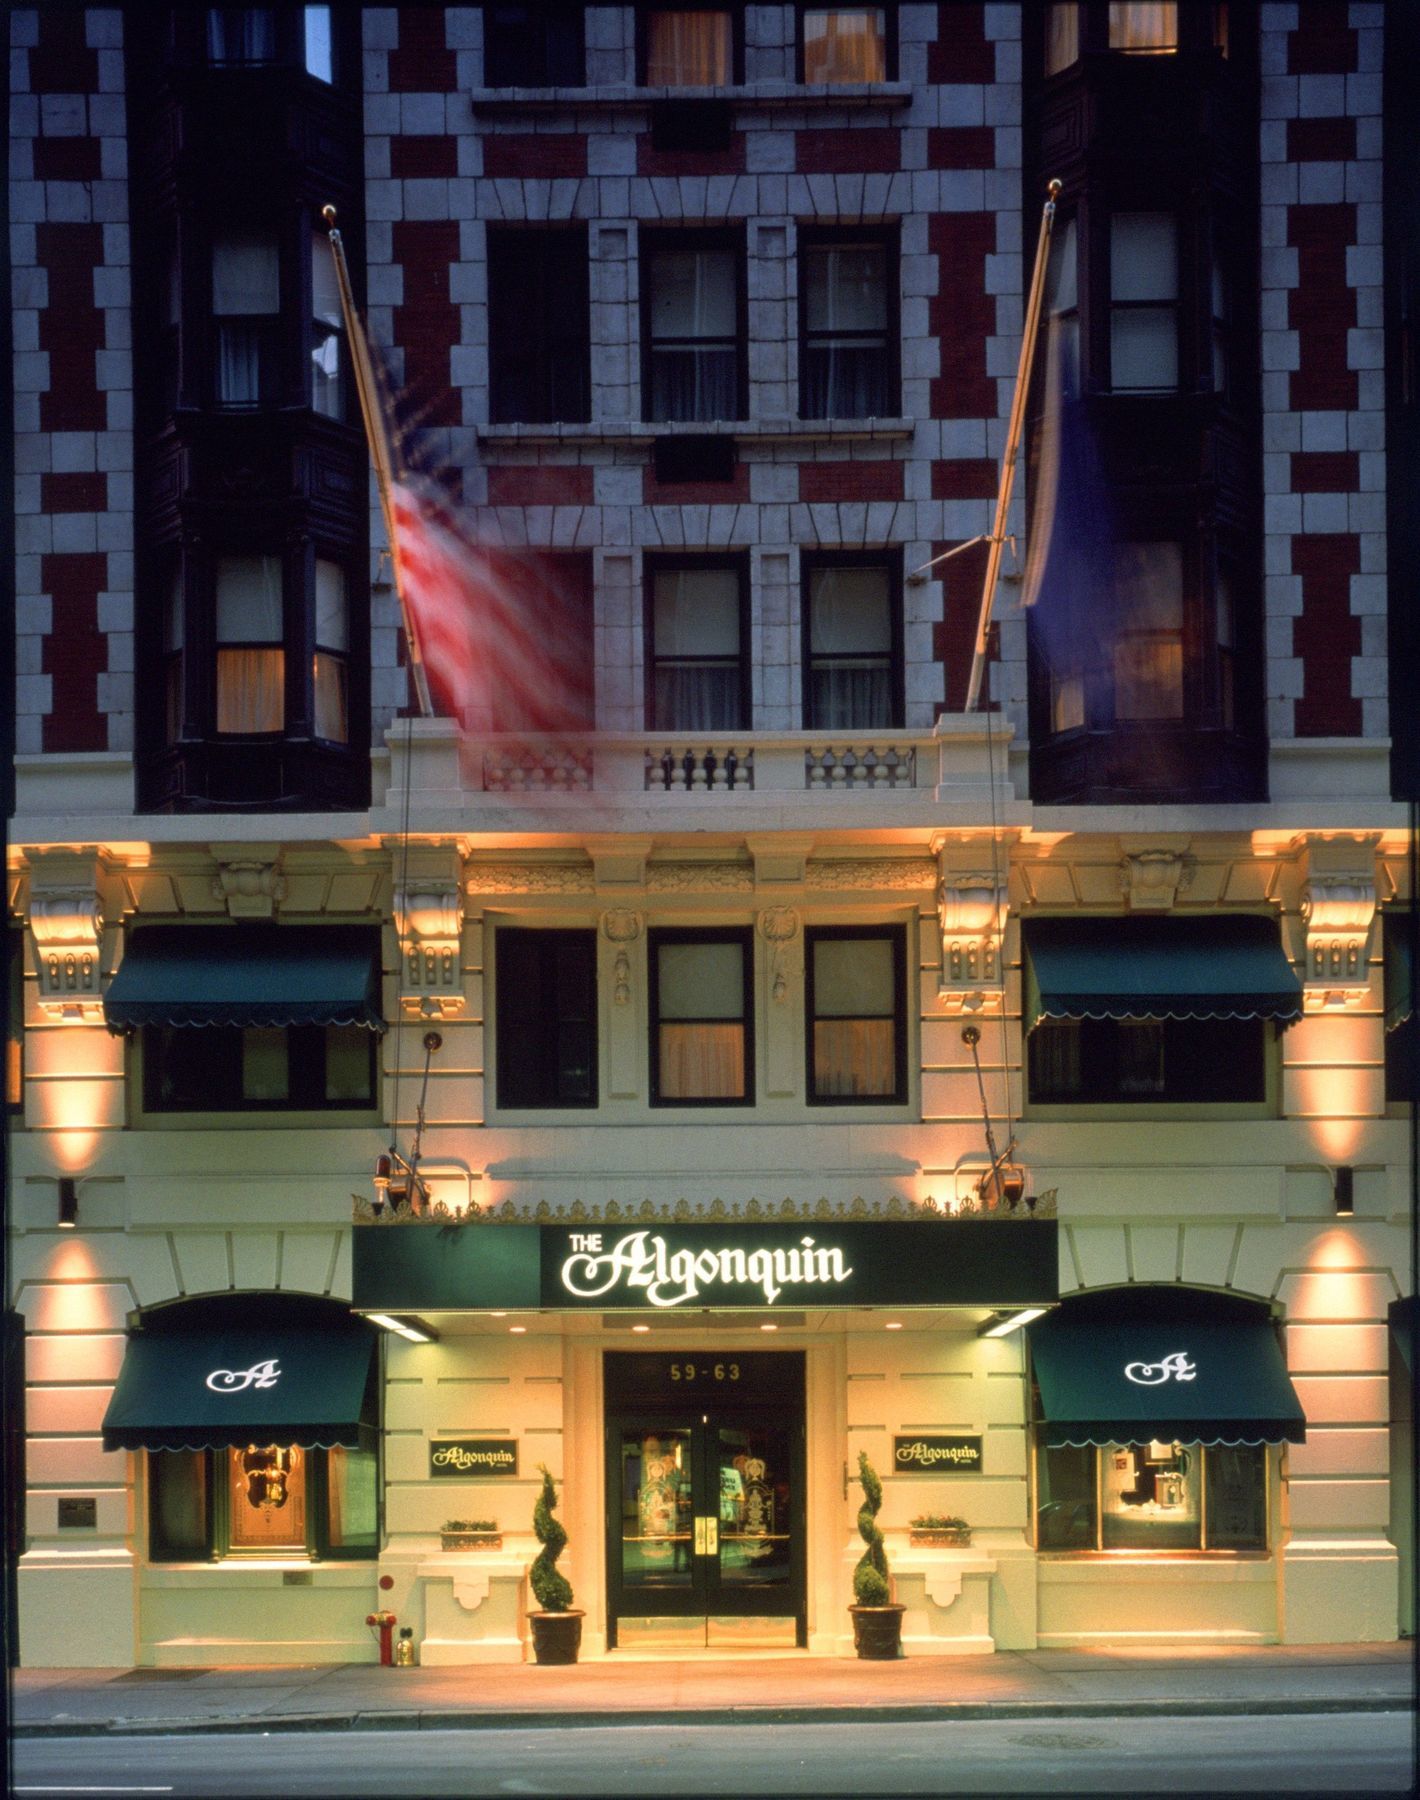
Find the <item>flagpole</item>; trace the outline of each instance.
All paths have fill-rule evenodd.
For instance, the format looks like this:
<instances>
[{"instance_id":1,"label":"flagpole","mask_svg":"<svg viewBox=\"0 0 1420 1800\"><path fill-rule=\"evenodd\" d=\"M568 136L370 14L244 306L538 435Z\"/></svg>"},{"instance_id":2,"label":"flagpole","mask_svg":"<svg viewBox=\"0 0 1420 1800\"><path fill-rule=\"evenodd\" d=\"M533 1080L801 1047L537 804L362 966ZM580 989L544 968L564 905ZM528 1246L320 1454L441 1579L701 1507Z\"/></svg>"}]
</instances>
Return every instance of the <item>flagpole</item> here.
<instances>
[{"instance_id":1,"label":"flagpole","mask_svg":"<svg viewBox=\"0 0 1420 1800\"><path fill-rule=\"evenodd\" d=\"M336 226L336 209L331 204L322 208L335 268L344 323L369 451L375 474L393 569L394 583L408 645L411 673L423 718L435 715L418 637L407 606L401 574L398 534L395 527L393 496L393 470L369 347L355 307L341 235Z\"/></svg>"},{"instance_id":2,"label":"flagpole","mask_svg":"<svg viewBox=\"0 0 1420 1800\"><path fill-rule=\"evenodd\" d=\"M1042 304L1048 248L1058 197L1062 190L1062 181L1053 178L1048 184L1048 198L1043 208L1015 385L1002 462L994 522L991 532L965 707L968 713L976 708L984 673L989 629L1013 487Z\"/></svg>"}]
</instances>

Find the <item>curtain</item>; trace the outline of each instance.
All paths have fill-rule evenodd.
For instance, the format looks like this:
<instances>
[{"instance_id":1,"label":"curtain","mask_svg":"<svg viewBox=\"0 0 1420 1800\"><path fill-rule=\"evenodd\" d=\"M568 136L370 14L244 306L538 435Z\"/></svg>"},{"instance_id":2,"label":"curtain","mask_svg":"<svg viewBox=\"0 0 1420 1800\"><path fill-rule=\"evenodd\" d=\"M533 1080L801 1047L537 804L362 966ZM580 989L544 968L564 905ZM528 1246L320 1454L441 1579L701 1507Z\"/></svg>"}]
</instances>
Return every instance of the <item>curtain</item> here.
<instances>
[{"instance_id":1,"label":"curtain","mask_svg":"<svg viewBox=\"0 0 1420 1800\"><path fill-rule=\"evenodd\" d=\"M318 650L313 657L314 731L316 737L343 744L349 741L348 694L348 671L345 657Z\"/></svg>"},{"instance_id":2,"label":"curtain","mask_svg":"<svg viewBox=\"0 0 1420 1800\"><path fill-rule=\"evenodd\" d=\"M314 232L311 243L314 323L311 348L312 408L324 416L339 419L343 413L341 340L342 316L333 259L324 233Z\"/></svg>"},{"instance_id":3,"label":"curtain","mask_svg":"<svg viewBox=\"0 0 1420 1800\"><path fill-rule=\"evenodd\" d=\"M804 16L804 80L806 84L879 82L886 78L885 29L883 8L807 9Z\"/></svg>"},{"instance_id":4,"label":"curtain","mask_svg":"<svg viewBox=\"0 0 1420 1800\"><path fill-rule=\"evenodd\" d=\"M1046 30L1045 75L1050 76L1075 63L1079 56L1079 9L1073 0L1068 3L1050 4L1046 10Z\"/></svg>"},{"instance_id":5,"label":"curtain","mask_svg":"<svg viewBox=\"0 0 1420 1800\"><path fill-rule=\"evenodd\" d=\"M271 8L247 8L223 7L208 9L208 56L214 64L266 63L275 57L274 16Z\"/></svg>"},{"instance_id":6,"label":"curtain","mask_svg":"<svg viewBox=\"0 0 1420 1800\"><path fill-rule=\"evenodd\" d=\"M653 87L726 86L731 82L731 20L728 11L691 11L655 10L648 16L646 84Z\"/></svg>"},{"instance_id":7,"label":"curtain","mask_svg":"<svg viewBox=\"0 0 1420 1800\"><path fill-rule=\"evenodd\" d=\"M1114 50L1150 53L1168 53L1176 50L1178 41L1178 11L1176 0L1111 0L1109 11L1109 47Z\"/></svg>"},{"instance_id":8,"label":"curtain","mask_svg":"<svg viewBox=\"0 0 1420 1800\"><path fill-rule=\"evenodd\" d=\"M740 730L740 667L708 664L668 665L658 664L654 672L653 705L654 730L698 735L710 735Z\"/></svg>"},{"instance_id":9,"label":"curtain","mask_svg":"<svg viewBox=\"0 0 1420 1800\"><path fill-rule=\"evenodd\" d=\"M816 419L863 419L888 417L892 409L887 349L880 340L805 346L801 372L801 417Z\"/></svg>"},{"instance_id":10,"label":"curtain","mask_svg":"<svg viewBox=\"0 0 1420 1800\"><path fill-rule=\"evenodd\" d=\"M805 417L857 418L885 416L890 406L887 331L886 252L881 245L844 245L816 248L805 255L805 325L808 336L803 355L801 410Z\"/></svg>"},{"instance_id":11,"label":"curtain","mask_svg":"<svg viewBox=\"0 0 1420 1800\"><path fill-rule=\"evenodd\" d=\"M655 729L701 734L739 730L742 713L740 655L740 582L734 568L656 570L653 589L653 636L652 711Z\"/></svg>"},{"instance_id":12,"label":"curtain","mask_svg":"<svg viewBox=\"0 0 1420 1800\"><path fill-rule=\"evenodd\" d=\"M222 734L243 735L278 732L284 727L284 651L280 648L222 649L217 650L217 731Z\"/></svg>"},{"instance_id":13,"label":"curtain","mask_svg":"<svg viewBox=\"0 0 1420 1800\"><path fill-rule=\"evenodd\" d=\"M232 234L216 239L212 247L212 306L216 315L250 316L275 314L279 309L279 263L275 239L257 234Z\"/></svg>"},{"instance_id":14,"label":"curtain","mask_svg":"<svg viewBox=\"0 0 1420 1800\"><path fill-rule=\"evenodd\" d=\"M674 350L654 349L652 357L651 419L664 422L733 420L738 414L738 355L733 348Z\"/></svg>"},{"instance_id":15,"label":"curtain","mask_svg":"<svg viewBox=\"0 0 1420 1800\"><path fill-rule=\"evenodd\" d=\"M663 251L652 256L650 320L652 355L651 417L661 421L733 419L738 412L737 289L735 256L731 250Z\"/></svg>"},{"instance_id":16,"label":"curtain","mask_svg":"<svg viewBox=\"0 0 1420 1800\"><path fill-rule=\"evenodd\" d=\"M1048 1020L1035 1027L1029 1038L1032 1084L1039 1099L1048 1100L1079 1095L1081 1087L1081 1035L1079 1022L1072 1020Z\"/></svg>"},{"instance_id":17,"label":"curtain","mask_svg":"<svg viewBox=\"0 0 1420 1800\"><path fill-rule=\"evenodd\" d=\"M1118 1084L1121 1093L1158 1095L1164 1093L1164 1027L1162 1021L1152 1019L1119 1020L1117 1028L1118 1064Z\"/></svg>"},{"instance_id":18,"label":"curtain","mask_svg":"<svg viewBox=\"0 0 1420 1800\"><path fill-rule=\"evenodd\" d=\"M739 1099L745 1096L745 1036L742 1021L718 1023L662 1023L659 1028L659 1094L662 1099Z\"/></svg>"},{"instance_id":19,"label":"curtain","mask_svg":"<svg viewBox=\"0 0 1420 1800\"><path fill-rule=\"evenodd\" d=\"M890 729L894 726L891 672L889 664L862 662L820 665L811 669L809 681L808 729L818 731L869 731Z\"/></svg>"},{"instance_id":20,"label":"curtain","mask_svg":"<svg viewBox=\"0 0 1420 1800\"><path fill-rule=\"evenodd\" d=\"M896 1089L895 1028L892 1018L882 1019L819 1019L814 1021L814 1092L820 1096L876 1097L890 1098Z\"/></svg>"}]
</instances>

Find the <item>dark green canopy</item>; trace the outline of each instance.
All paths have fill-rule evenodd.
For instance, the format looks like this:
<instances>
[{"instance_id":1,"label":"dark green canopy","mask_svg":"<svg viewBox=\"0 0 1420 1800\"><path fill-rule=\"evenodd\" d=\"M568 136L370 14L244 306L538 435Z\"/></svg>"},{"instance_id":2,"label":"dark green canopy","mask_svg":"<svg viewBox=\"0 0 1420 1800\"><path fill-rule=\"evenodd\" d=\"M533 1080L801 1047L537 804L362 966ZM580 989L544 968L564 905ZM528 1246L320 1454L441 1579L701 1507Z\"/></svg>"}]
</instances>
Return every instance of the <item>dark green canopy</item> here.
<instances>
[{"instance_id":1,"label":"dark green canopy","mask_svg":"<svg viewBox=\"0 0 1420 1800\"><path fill-rule=\"evenodd\" d=\"M1276 919L1252 915L1215 915L1207 917L1046 918L1026 920L1027 978L1025 1024L1028 1031L1047 1019L1274 1019L1286 1025L1302 1017L1301 985L1283 950Z\"/></svg>"},{"instance_id":2,"label":"dark green canopy","mask_svg":"<svg viewBox=\"0 0 1420 1800\"><path fill-rule=\"evenodd\" d=\"M106 1022L112 1031L151 1025L178 1027L221 1026L281 1028L302 1025L356 1025L383 1032L377 930L370 927L332 927L241 924L215 927L154 925L134 929L105 999Z\"/></svg>"},{"instance_id":3,"label":"dark green canopy","mask_svg":"<svg viewBox=\"0 0 1420 1800\"><path fill-rule=\"evenodd\" d=\"M1029 1343L1048 1446L1146 1442L1152 1440L1231 1444L1305 1441L1305 1416L1287 1372L1275 1331L1266 1318L1205 1319L1129 1317L1073 1323L1066 1308L1029 1328Z\"/></svg>"},{"instance_id":4,"label":"dark green canopy","mask_svg":"<svg viewBox=\"0 0 1420 1800\"><path fill-rule=\"evenodd\" d=\"M1386 914L1384 922L1385 1026L1387 1032L1397 1030L1414 1017L1413 971L1411 965L1410 945L1406 928L1409 920L1403 911L1397 910Z\"/></svg>"}]
</instances>

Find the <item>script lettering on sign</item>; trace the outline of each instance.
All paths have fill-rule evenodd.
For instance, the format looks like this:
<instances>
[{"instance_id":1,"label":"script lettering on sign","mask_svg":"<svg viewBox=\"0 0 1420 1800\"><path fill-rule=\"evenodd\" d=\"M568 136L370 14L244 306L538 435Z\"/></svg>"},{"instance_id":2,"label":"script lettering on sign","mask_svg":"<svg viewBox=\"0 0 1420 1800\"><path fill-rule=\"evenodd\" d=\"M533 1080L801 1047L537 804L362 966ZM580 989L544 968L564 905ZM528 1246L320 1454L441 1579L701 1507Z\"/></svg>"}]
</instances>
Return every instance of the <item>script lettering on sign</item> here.
<instances>
[{"instance_id":1,"label":"script lettering on sign","mask_svg":"<svg viewBox=\"0 0 1420 1800\"><path fill-rule=\"evenodd\" d=\"M1172 1379L1180 1382L1193 1381L1198 1371L1185 1352L1175 1352L1167 1355L1155 1364L1138 1361L1125 1365L1124 1372L1127 1379L1138 1385L1160 1385Z\"/></svg>"},{"instance_id":2,"label":"script lettering on sign","mask_svg":"<svg viewBox=\"0 0 1420 1800\"><path fill-rule=\"evenodd\" d=\"M819 1247L812 1236L804 1236L791 1248L669 1249L663 1237L642 1230L624 1235L604 1251L600 1232L571 1235L572 1253L561 1266L561 1281L567 1292L579 1298L599 1298L621 1285L643 1290L650 1305L669 1309L700 1298L706 1289L757 1287L767 1305L774 1305L785 1287L803 1285L832 1287L845 1281L854 1273L838 1247Z\"/></svg>"},{"instance_id":3,"label":"script lettering on sign","mask_svg":"<svg viewBox=\"0 0 1420 1800\"><path fill-rule=\"evenodd\" d=\"M894 1436L893 1466L900 1471L917 1474L979 1472L982 1466L982 1438L977 1436Z\"/></svg>"},{"instance_id":4,"label":"script lettering on sign","mask_svg":"<svg viewBox=\"0 0 1420 1800\"><path fill-rule=\"evenodd\" d=\"M517 1442L511 1440L448 1440L430 1445L430 1477L459 1477L483 1479L494 1476L516 1476L518 1472Z\"/></svg>"},{"instance_id":5,"label":"script lettering on sign","mask_svg":"<svg viewBox=\"0 0 1420 1800\"><path fill-rule=\"evenodd\" d=\"M204 1383L211 1390L220 1394L235 1394L251 1387L266 1389L277 1385L280 1375L278 1359L272 1358L254 1364L246 1370L236 1371L219 1369L209 1372Z\"/></svg>"}]
</instances>

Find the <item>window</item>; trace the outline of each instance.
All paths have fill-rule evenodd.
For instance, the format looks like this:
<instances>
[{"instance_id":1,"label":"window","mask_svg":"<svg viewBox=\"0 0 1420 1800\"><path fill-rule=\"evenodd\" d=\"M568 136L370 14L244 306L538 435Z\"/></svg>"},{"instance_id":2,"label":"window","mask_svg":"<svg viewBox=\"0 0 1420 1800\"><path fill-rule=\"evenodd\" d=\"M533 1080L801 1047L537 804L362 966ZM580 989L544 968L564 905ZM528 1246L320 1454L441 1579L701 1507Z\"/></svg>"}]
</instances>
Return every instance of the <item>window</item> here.
<instances>
[{"instance_id":1,"label":"window","mask_svg":"<svg viewBox=\"0 0 1420 1800\"><path fill-rule=\"evenodd\" d=\"M534 622L530 631L509 647L506 660L495 668L492 684L492 730L501 733L582 733L595 726L593 557L587 552L503 553L497 558L497 573L507 588L507 605L513 616ZM525 647L532 662L520 660L516 653Z\"/></svg>"},{"instance_id":2,"label":"window","mask_svg":"<svg viewBox=\"0 0 1420 1800\"><path fill-rule=\"evenodd\" d=\"M1038 1442L1036 1461L1036 1541L1042 1551L1263 1551L1267 1549L1268 1455L1265 1445L1203 1445L1155 1441L1148 1444L1050 1447Z\"/></svg>"},{"instance_id":3,"label":"window","mask_svg":"<svg viewBox=\"0 0 1420 1800\"><path fill-rule=\"evenodd\" d=\"M493 422L577 422L590 418L590 369L588 243L585 225L530 230L490 227L488 234L490 409Z\"/></svg>"},{"instance_id":4,"label":"window","mask_svg":"<svg viewBox=\"0 0 1420 1800\"><path fill-rule=\"evenodd\" d=\"M153 1562L208 1560L228 1556L309 1556L333 1560L374 1558L378 1550L379 1470L376 1452L336 1446L325 1449L283 1445L250 1445L239 1449L147 1452L150 1557Z\"/></svg>"},{"instance_id":5,"label":"window","mask_svg":"<svg viewBox=\"0 0 1420 1800\"><path fill-rule=\"evenodd\" d=\"M728 9L699 9L652 7L643 12L642 68L644 85L655 87L724 87L732 84L736 77L735 15Z\"/></svg>"},{"instance_id":6,"label":"window","mask_svg":"<svg viewBox=\"0 0 1420 1800\"><path fill-rule=\"evenodd\" d=\"M1171 214L1123 212L1113 215L1110 233L1110 386L1114 392L1174 392L1179 388L1179 351L1177 223Z\"/></svg>"},{"instance_id":7,"label":"window","mask_svg":"<svg viewBox=\"0 0 1420 1800\"><path fill-rule=\"evenodd\" d=\"M1066 3L1048 4L1045 10L1045 75L1051 76L1076 63L1079 58L1080 21L1078 4L1073 0Z\"/></svg>"},{"instance_id":8,"label":"window","mask_svg":"<svg viewBox=\"0 0 1420 1800\"><path fill-rule=\"evenodd\" d=\"M1114 715L1117 721L1148 721L1180 719L1184 712L1184 591L1182 546L1168 542L1125 542L1114 547L1116 632L1113 649Z\"/></svg>"},{"instance_id":9,"label":"window","mask_svg":"<svg viewBox=\"0 0 1420 1800\"><path fill-rule=\"evenodd\" d=\"M807 418L862 418L892 416L897 409L896 236L844 232L825 234L800 232L800 416Z\"/></svg>"},{"instance_id":10,"label":"window","mask_svg":"<svg viewBox=\"0 0 1420 1800\"><path fill-rule=\"evenodd\" d=\"M1111 50L1139 54L1174 54L1178 48L1178 7L1175 0L1110 0L1108 25L1108 43Z\"/></svg>"},{"instance_id":11,"label":"window","mask_svg":"<svg viewBox=\"0 0 1420 1800\"><path fill-rule=\"evenodd\" d=\"M368 1110L376 1104L376 1034L361 1025L328 1025L279 1028L224 1026L185 1027L145 1026L143 1032L144 1106L148 1112L223 1112Z\"/></svg>"},{"instance_id":12,"label":"window","mask_svg":"<svg viewBox=\"0 0 1420 1800\"><path fill-rule=\"evenodd\" d=\"M720 564L706 559L648 560L647 724L650 730L705 734L748 729L748 672L745 659L745 567L741 560Z\"/></svg>"},{"instance_id":13,"label":"window","mask_svg":"<svg viewBox=\"0 0 1420 1800\"><path fill-rule=\"evenodd\" d=\"M807 85L880 82L890 78L892 63L889 31L895 20L895 9L884 6L850 7L804 7L800 11L801 80Z\"/></svg>"},{"instance_id":14,"label":"window","mask_svg":"<svg viewBox=\"0 0 1420 1800\"><path fill-rule=\"evenodd\" d=\"M343 339L343 319L334 261L326 232L314 231L311 242L311 257L313 320L310 354L311 364L311 405L314 411L338 421L344 418Z\"/></svg>"},{"instance_id":15,"label":"window","mask_svg":"<svg viewBox=\"0 0 1420 1800\"><path fill-rule=\"evenodd\" d=\"M651 1012L651 1096L653 1105L754 1104L752 1013L752 941L749 929L689 930L662 929L649 933Z\"/></svg>"},{"instance_id":16,"label":"window","mask_svg":"<svg viewBox=\"0 0 1420 1800\"><path fill-rule=\"evenodd\" d=\"M334 67L331 12L330 5L306 5L303 9L303 41L304 65L307 72L317 79L328 84L334 80Z\"/></svg>"},{"instance_id":17,"label":"window","mask_svg":"<svg viewBox=\"0 0 1420 1800\"><path fill-rule=\"evenodd\" d=\"M645 416L652 421L729 421L742 416L743 293L741 245L722 235L643 233L642 244L643 383Z\"/></svg>"},{"instance_id":18,"label":"window","mask_svg":"<svg viewBox=\"0 0 1420 1800\"><path fill-rule=\"evenodd\" d=\"M484 47L484 82L489 88L579 86L585 84L585 51L584 8L578 4L557 4L555 0L549 5L486 5L483 9Z\"/></svg>"},{"instance_id":19,"label":"window","mask_svg":"<svg viewBox=\"0 0 1420 1800\"><path fill-rule=\"evenodd\" d=\"M22 929L11 925L7 931L8 988L7 1001L6 1104L11 1111L22 1110L24 1102L23 1080L24 1074L24 934Z\"/></svg>"},{"instance_id":20,"label":"window","mask_svg":"<svg viewBox=\"0 0 1420 1800\"><path fill-rule=\"evenodd\" d=\"M1045 1019L1030 1032L1028 1040L1029 1098L1035 1104L1087 1103L1096 1104L1262 1102L1266 1096L1267 1024L1262 1019L1085 1019Z\"/></svg>"},{"instance_id":21,"label":"window","mask_svg":"<svg viewBox=\"0 0 1420 1800\"><path fill-rule=\"evenodd\" d=\"M1044 307L1048 336L1047 355L1055 358L1055 369L1047 368L1047 380L1052 384L1048 404L1057 393L1062 399L1078 397L1080 389L1080 334L1078 300L1077 224L1074 218L1058 219L1053 230L1048 258L1044 296Z\"/></svg>"},{"instance_id":22,"label":"window","mask_svg":"<svg viewBox=\"0 0 1420 1800\"><path fill-rule=\"evenodd\" d=\"M804 553L804 725L807 730L872 731L899 728L903 717L899 648L899 565L868 553L823 555Z\"/></svg>"},{"instance_id":23,"label":"window","mask_svg":"<svg viewBox=\"0 0 1420 1800\"><path fill-rule=\"evenodd\" d=\"M249 409L273 402L276 384L277 321L280 307L279 265L275 238L256 232L240 232L217 237L212 245L212 311L215 333L214 377L216 402L224 408Z\"/></svg>"},{"instance_id":24,"label":"window","mask_svg":"<svg viewBox=\"0 0 1420 1800\"><path fill-rule=\"evenodd\" d=\"M904 934L901 928L818 927L807 931L806 1001L808 1024L808 1097L810 1104L895 1103L906 1099L906 1003Z\"/></svg>"},{"instance_id":25,"label":"window","mask_svg":"<svg viewBox=\"0 0 1420 1800\"><path fill-rule=\"evenodd\" d=\"M1386 1098L1389 1103L1420 1101L1420 1031L1414 1007L1413 938L1414 921L1408 911L1399 907L1383 914L1383 951L1385 1018L1385 1070Z\"/></svg>"},{"instance_id":26,"label":"window","mask_svg":"<svg viewBox=\"0 0 1420 1800\"><path fill-rule=\"evenodd\" d=\"M313 667L314 736L341 744L349 741L349 689L348 672L349 626L344 569L334 562L317 558L315 565L315 644Z\"/></svg>"},{"instance_id":27,"label":"window","mask_svg":"<svg viewBox=\"0 0 1420 1800\"><path fill-rule=\"evenodd\" d=\"M592 930L500 929L496 938L497 1104L502 1108L596 1107L598 1101L596 935Z\"/></svg>"},{"instance_id":28,"label":"window","mask_svg":"<svg viewBox=\"0 0 1420 1800\"><path fill-rule=\"evenodd\" d=\"M249 8L219 7L207 9L207 59L214 65L255 65L273 62L276 56L276 32L275 9L268 7Z\"/></svg>"},{"instance_id":29,"label":"window","mask_svg":"<svg viewBox=\"0 0 1420 1800\"><path fill-rule=\"evenodd\" d=\"M275 556L220 557L216 570L215 615L216 663L216 730L221 734L246 735L280 733L285 723L285 663L281 563Z\"/></svg>"},{"instance_id":30,"label":"window","mask_svg":"<svg viewBox=\"0 0 1420 1800\"><path fill-rule=\"evenodd\" d=\"M182 570L180 564L173 572L163 616L161 643L161 656L164 702L164 742L170 745L178 742L183 734L183 703L185 612Z\"/></svg>"}]
</instances>

